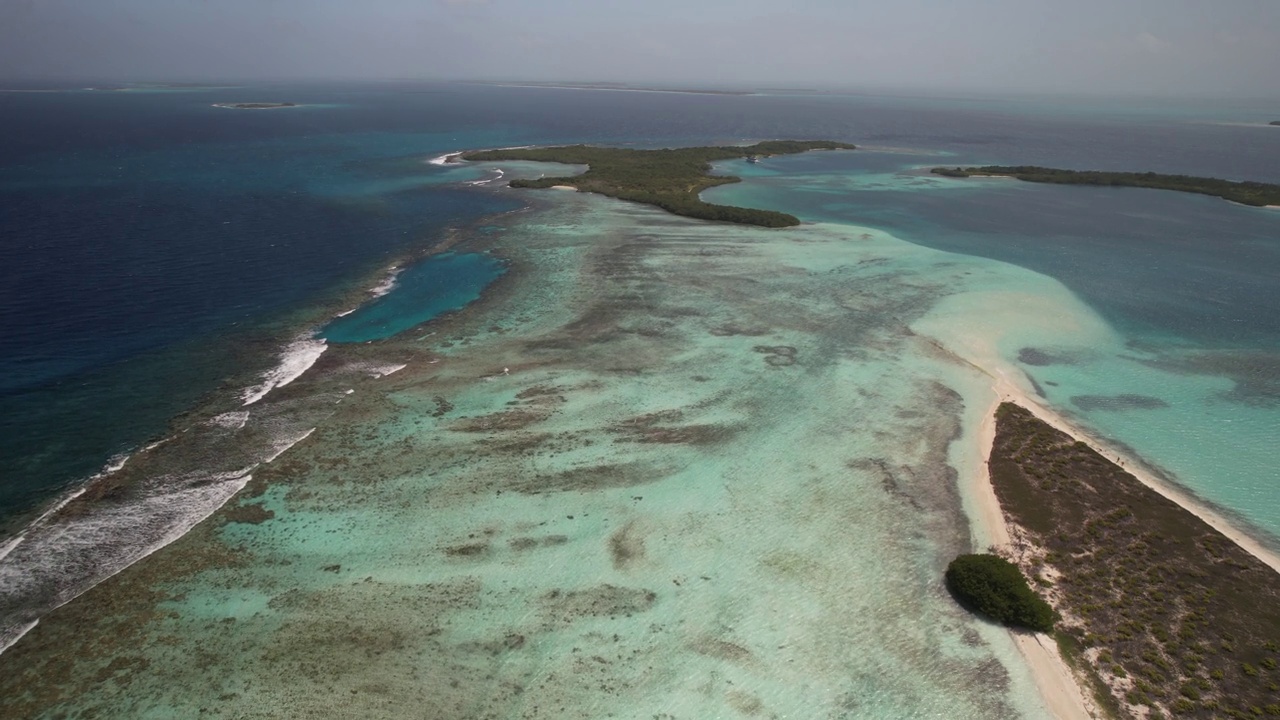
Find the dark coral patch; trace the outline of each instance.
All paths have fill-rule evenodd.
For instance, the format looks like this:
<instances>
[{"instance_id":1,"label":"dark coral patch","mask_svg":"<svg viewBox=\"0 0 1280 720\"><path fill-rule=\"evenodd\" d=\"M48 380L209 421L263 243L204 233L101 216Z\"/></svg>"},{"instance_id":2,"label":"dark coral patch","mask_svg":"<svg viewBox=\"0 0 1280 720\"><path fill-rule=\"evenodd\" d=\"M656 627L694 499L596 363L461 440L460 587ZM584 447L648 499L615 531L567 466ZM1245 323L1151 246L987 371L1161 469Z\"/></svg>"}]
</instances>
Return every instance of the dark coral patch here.
<instances>
[{"instance_id":1,"label":"dark coral patch","mask_svg":"<svg viewBox=\"0 0 1280 720\"><path fill-rule=\"evenodd\" d=\"M1122 394L1113 396L1099 395L1081 395L1071 397L1071 402L1083 411L1108 411L1147 410L1158 409L1168 407L1168 403L1159 398L1135 394Z\"/></svg>"}]
</instances>

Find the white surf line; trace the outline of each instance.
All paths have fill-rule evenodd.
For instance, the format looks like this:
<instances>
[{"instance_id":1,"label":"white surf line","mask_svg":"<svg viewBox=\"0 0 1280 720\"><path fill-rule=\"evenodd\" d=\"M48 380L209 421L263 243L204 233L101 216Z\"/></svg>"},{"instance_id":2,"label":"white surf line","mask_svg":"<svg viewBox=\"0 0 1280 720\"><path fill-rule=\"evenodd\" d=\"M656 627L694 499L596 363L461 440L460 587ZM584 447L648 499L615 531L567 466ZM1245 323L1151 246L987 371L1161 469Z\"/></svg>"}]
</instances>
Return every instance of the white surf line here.
<instances>
[{"instance_id":1,"label":"white surf line","mask_svg":"<svg viewBox=\"0 0 1280 720\"><path fill-rule=\"evenodd\" d=\"M90 482L105 476L105 473L99 473L85 480L76 488L72 490L63 498L58 500L43 513L30 522L0 549L0 561L2 561L25 540L26 535L30 530L39 526L50 517L87 491Z\"/></svg>"},{"instance_id":2,"label":"white surf line","mask_svg":"<svg viewBox=\"0 0 1280 720\"><path fill-rule=\"evenodd\" d=\"M272 454L259 464L269 464L293 447L310 436L317 428L313 427L292 440L287 442L280 447Z\"/></svg>"},{"instance_id":3,"label":"white surf line","mask_svg":"<svg viewBox=\"0 0 1280 720\"><path fill-rule=\"evenodd\" d=\"M460 155L465 151L455 151L438 156L427 160L428 165L443 166L450 164L450 159Z\"/></svg>"},{"instance_id":4,"label":"white surf line","mask_svg":"<svg viewBox=\"0 0 1280 720\"><path fill-rule=\"evenodd\" d=\"M41 612L47 614L78 598L112 577L179 539L197 525L212 515L240 492L252 479L251 472L256 465L239 471L222 474L229 477L227 484L235 486L221 501L206 508L196 515L188 516L174 528L160 537L156 542L137 557L131 559L80 589L56 604ZM0 636L0 654L10 648L39 623L38 617L9 636ZM71 500L74 496L62 504Z\"/></svg>"},{"instance_id":5,"label":"white surf line","mask_svg":"<svg viewBox=\"0 0 1280 720\"><path fill-rule=\"evenodd\" d=\"M0 636L0 654L2 654L16 643L40 623L38 619L32 621L26 625L21 627L12 636Z\"/></svg>"},{"instance_id":6,"label":"white surf line","mask_svg":"<svg viewBox=\"0 0 1280 720\"><path fill-rule=\"evenodd\" d=\"M174 437L170 436L151 443L143 447L139 452L146 453L151 451L169 442Z\"/></svg>"},{"instance_id":7,"label":"white surf line","mask_svg":"<svg viewBox=\"0 0 1280 720\"><path fill-rule=\"evenodd\" d=\"M407 364L392 365L372 367L367 370L373 379L378 379L386 377L406 368Z\"/></svg>"},{"instance_id":8,"label":"white surf line","mask_svg":"<svg viewBox=\"0 0 1280 720\"><path fill-rule=\"evenodd\" d=\"M386 276L376 285L368 290L369 294L374 298L382 297L386 295L396 288L399 275L404 271L404 268L398 265L392 265L388 270Z\"/></svg>"},{"instance_id":9,"label":"white surf line","mask_svg":"<svg viewBox=\"0 0 1280 720\"><path fill-rule=\"evenodd\" d=\"M0 546L0 562L7 556L19 545L24 541L25 535L20 532L11 538L2 546Z\"/></svg>"},{"instance_id":10,"label":"white surf line","mask_svg":"<svg viewBox=\"0 0 1280 720\"><path fill-rule=\"evenodd\" d=\"M232 430L238 430L243 428L246 424L250 416L249 411L230 411L215 416L206 421L206 425Z\"/></svg>"},{"instance_id":11,"label":"white surf line","mask_svg":"<svg viewBox=\"0 0 1280 720\"><path fill-rule=\"evenodd\" d=\"M274 389L287 385L299 377L314 364L327 348L326 340L304 334L285 347L280 354L280 364L263 374L263 383L246 389L242 393L243 405L247 406L256 403Z\"/></svg>"},{"instance_id":12,"label":"white surf line","mask_svg":"<svg viewBox=\"0 0 1280 720\"><path fill-rule=\"evenodd\" d=\"M505 172L500 168L495 168L494 171L497 174L493 177L488 179L464 182L463 184L471 186L483 186L495 183L501 181L505 175Z\"/></svg>"},{"instance_id":13,"label":"white surf line","mask_svg":"<svg viewBox=\"0 0 1280 720\"><path fill-rule=\"evenodd\" d=\"M442 166L456 164L450 161L472 150L462 150L447 153L427 160L427 164L438 166ZM496 148L490 148L490 150L503 150L526 149L537 146L531 145L524 145L522 146L512 146Z\"/></svg>"}]
</instances>

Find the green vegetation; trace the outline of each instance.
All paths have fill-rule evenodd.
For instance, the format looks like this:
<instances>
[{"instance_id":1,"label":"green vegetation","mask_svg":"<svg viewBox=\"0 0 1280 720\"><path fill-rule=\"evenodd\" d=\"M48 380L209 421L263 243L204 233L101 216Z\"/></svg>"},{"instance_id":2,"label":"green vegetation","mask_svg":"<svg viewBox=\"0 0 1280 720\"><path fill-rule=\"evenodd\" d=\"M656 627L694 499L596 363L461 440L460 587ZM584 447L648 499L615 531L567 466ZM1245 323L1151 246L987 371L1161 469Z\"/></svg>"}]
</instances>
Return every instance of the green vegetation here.
<instances>
[{"instance_id":1,"label":"green vegetation","mask_svg":"<svg viewBox=\"0 0 1280 720\"><path fill-rule=\"evenodd\" d=\"M969 554L959 556L949 564L945 574L946 586L956 599L967 608L1009 626L1029 629L1040 632L1052 632L1055 611L1030 588L1018 567L1003 558L989 554Z\"/></svg>"},{"instance_id":2,"label":"green vegetation","mask_svg":"<svg viewBox=\"0 0 1280 720\"><path fill-rule=\"evenodd\" d=\"M1120 715L1137 715L1139 706L1147 708L1149 717L1256 718L1280 703L1280 575L1196 517L1149 488L1092 449L1049 426L1021 407L1004 403L997 412L997 433L989 464L994 490L1018 538L1011 549L1028 576L1049 575L1054 582L1050 600L1062 616L1056 633L1060 646L1079 648L1068 654L1098 686L1106 688Z\"/></svg>"},{"instance_id":3,"label":"green vegetation","mask_svg":"<svg viewBox=\"0 0 1280 720\"><path fill-rule=\"evenodd\" d=\"M1030 182L1060 184L1129 187L1171 190L1209 195L1251 206L1280 205L1280 185L1255 182L1235 182L1217 179L1180 175L1164 175L1151 172L1140 173L1063 170L1033 166L985 166L964 168L933 168L931 172L942 176L962 178L976 176L1007 176Z\"/></svg>"},{"instance_id":4,"label":"green vegetation","mask_svg":"<svg viewBox=\"0 0 1280 720\"><path fill-rule=\"evenodd\" d=\"M698 219L772 227L786 227L800 224L794 216L781 212L708 204L697 196L707 188L741 181L738 177L710 175L711 162L757 156L789 154L822 149L855 149L852 144L824 141L771 141L743 147L731 146L649 150L607 148L581 145L561 147L481 151L465 153L461 159L477 161L500 161L507 160L551 162L590 166L583 175L511 181L511 187L544 188L562 185L615 198L654 205L674 214Z\"/></svg>"}]
</instances>

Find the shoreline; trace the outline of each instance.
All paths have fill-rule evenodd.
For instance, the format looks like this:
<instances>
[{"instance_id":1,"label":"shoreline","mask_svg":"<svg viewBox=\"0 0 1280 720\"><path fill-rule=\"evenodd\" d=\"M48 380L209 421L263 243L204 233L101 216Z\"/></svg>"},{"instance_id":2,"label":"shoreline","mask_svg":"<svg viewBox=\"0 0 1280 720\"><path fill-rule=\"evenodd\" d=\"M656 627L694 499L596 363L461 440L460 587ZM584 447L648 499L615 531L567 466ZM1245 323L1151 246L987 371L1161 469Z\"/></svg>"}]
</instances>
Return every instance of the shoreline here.
<instances>
[{"instance_id":1,"label":"shoreline","mask_svg":"<svg viewBox=\"0 0 1280 720\"><path fill-rule=\"evenodd\" d=\"M1102 716L1095 702L1090 698L1087 687L1063 657L1051 637L1038 633L1020 632L1009 630L1009 634L1031 673L1034 682L1049 711L1060 720L1089 720ZM993 399L986 408L976 434L979 452L971 490L979 517L973 519L989 536L990 544L997 547L1006 546L1011 542L1009 527L990 480L988 462L996 437L996 410L1005 400L1022 403L1026 396L1011 387L1002 387L1008 381L999 380L991 387ZM1010 399L1006 390L1012 390L1018 395ZM983 552L987 548L977 548L976 552Z\"/></svg>"},{"instance_id":2,"label":"shoreline","mask_svg":"<svg viewBox=\"0 0 1280 720\"><path fill-rule=\"evenodd\" d=\"M993 398L986 406L976 434L979 454L970 490L976 516L973 520L992 547L1006 547L1012 542L1009 523L994 490L989 471L989 462L996 435L996 412L1002 402L1013 403L1029 411L1039 420L1085 444L1106 458L1115 458L1118 465L1141 483L1216 530L1246 552L1280 573L1280 555L1232 524L1229 520L1188 493L1172 486L1145 468L1142 463L1093 436L1035 400L998 370L993 374L983 371L993 379L990 388ZM1009 631L1049 709L1056 717L1085 720L1104 716L1091 695L1091 689L1063 657L1053 642L1046 643L1043 635Z\"/></svg>"},{"instance_id":3,"label":"shoreline","mask_svg":"<svg viewBox=\"0 0 1280 720\"><path fill-rule=\"evenodd\" d=\"M1221 513L1209 506L1187 491L1177 487L1149 470L1141 460L1113 447L1082 429L1038 402L999 373L993 388L998 397L996 407L1001 400L1012 402L1030 411L1040 420L1084 443L1106 458L1119 458L1122 468L1146 486L1204 522L1276 572L1280 573L1280 554L1246 532ZM990 414L994 434L994 405ZM986 454L990 453L990 446L986 447ZM994 492L990 496L994 501Z\"/></svg>"}]
</instances>

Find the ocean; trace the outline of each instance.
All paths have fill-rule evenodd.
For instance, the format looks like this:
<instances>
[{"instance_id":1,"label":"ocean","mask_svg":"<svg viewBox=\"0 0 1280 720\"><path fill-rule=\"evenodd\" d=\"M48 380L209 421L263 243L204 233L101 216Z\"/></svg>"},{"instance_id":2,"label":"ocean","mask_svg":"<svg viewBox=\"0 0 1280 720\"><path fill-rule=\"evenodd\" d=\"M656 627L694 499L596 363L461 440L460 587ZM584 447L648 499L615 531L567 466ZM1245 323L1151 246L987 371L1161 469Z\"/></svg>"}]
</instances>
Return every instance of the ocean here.
<instances>
[{"instance_id":1,"label":"ocean","mask_svg":"<svg viewBox=\"0 0 1280 720\"><path fill-rule=\"evenodd\" d=\"M385 702L436 702L442 716L708 716L732 710L832 717L1037 716L1040 699L1006 636L957 612L937 586L941 565L983 539L965 514L974 430L994 375L1019 383L1065 417L1219 510L1268 545L1280 539L1280 475L1273 465L1280 406L1280 211L1158 191L1029 185L1001 179L945 180L920 169L936 165L1003 164L1168 172L1280 183L1280 103L833 94L712 95L407 83L0 93L0 431L0 620L11 643L51 609L152 552L158 555L119 576L123 585L215 543L243 559L161 575L168 618L149 630L179 640L153 648L124 696L89 693L64 706L163 716L195 708L167 647L209 647L228 671L209 697L236 695L230 707L304 701L289 676ZM858 143L860 150L718 164L745 181L707 191L706 200L793 212L807 224L782 232L692 222L597 197L507 190L504 180L548 171L533 164L455 165L431 161L468 148L585 142L638 147L741 143L774 138L823 138ZM163 549L242 490L237 502L268 519L204 528ZM349 678L320 658L377 657ZM212 103L281 100L300 107L233 111ZM94 502L84 513L63 507L90 479ZM371 604L381 609L365 624L343 614ZM482 667L485 682L460 681Z\"/></svg>"}]
</instances>

